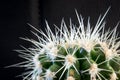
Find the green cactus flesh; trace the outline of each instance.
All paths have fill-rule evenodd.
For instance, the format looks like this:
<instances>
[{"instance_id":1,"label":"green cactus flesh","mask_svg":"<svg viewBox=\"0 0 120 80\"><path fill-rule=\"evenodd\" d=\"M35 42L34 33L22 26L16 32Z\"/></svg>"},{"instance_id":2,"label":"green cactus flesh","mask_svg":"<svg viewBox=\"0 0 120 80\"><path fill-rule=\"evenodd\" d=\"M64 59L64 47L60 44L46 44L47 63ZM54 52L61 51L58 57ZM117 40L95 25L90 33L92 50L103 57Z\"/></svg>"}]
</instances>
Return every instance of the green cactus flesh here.
<instances>
[{"instance_id":1,"label":"green cactus flesh","mask_svg":"<svg viewBox=\"0 0 120 80\"><path fill-rule=\"evenodd\" d=\"M65 50L62 46L60 47L59 45L58 52L60 54L57 54L55 60L54 58L54 62L50 61L50 59L45 53L44 57L39 60L41 64L42 67L43 65L43 69L42 70L44 74L41 74L41 78L43 75L43 79L44 77L48 78L45 80L117 80L120 73L119 74L120 68L120 64L119 66L120 58L118 57L116 57L116 56L109 60L106 57L105 52L99 44L99 47L97 46L98 44L97 45L96 44L90 52L89 52L83 48L82 47L78 48L76 44L75 47L69 47L66 49ZM49 70L49 73L46 72ZM40 54L39 57L41 56Z\"/></svg>"},{"instance_id":2,"label":"green cactus flesh","mask_svg":"<svg viewBox=\"0 0 120 80\"><path fill-rule=\"evenodd\" d=\"M23 73L22 76L26 76L22 79L25 80L120 80L120 59L119 55L120 51L120 37L118 37L116 32L117 28L117 25L113 30L109 31L110 30L106 31L104 29L105 25L104 18L108 10L107 11L103 17L99 17L99 18L95 27L91 29L89 20L88 18L88 22L87 27L85 27L83 22L83 18L81 17L77 14L79 25L78 29L70 20L70 28L66 28L68 27L62 19L61 26L59 29L56 25L56 29L55 34L53 34L47 22L46 23L47 27L46 31L47 35L42 31L37 29L30 25L33 28L40 33L44 37L40 37L37 33L32 32L38 39L38 41L30 39L22 38L25 40L29 41L35 45L31 48L27 48L23 47L25 49L23 50L16 50L22 54L21 57L27 60L27 61L14 65L14 66L23 67L30 71Z\"/></svg>"}]
</instances>

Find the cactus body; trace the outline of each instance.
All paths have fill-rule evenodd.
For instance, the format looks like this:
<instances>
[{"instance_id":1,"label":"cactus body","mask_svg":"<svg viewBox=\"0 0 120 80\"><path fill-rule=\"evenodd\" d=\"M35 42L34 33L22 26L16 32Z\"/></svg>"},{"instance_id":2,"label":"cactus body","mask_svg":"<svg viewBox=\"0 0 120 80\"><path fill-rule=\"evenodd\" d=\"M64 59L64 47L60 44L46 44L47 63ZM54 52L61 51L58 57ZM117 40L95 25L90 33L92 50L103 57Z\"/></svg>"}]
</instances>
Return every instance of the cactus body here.
<instances>
[{"instance_id":1,"label":"cactus body","mask_svg":"<svg viewBox=\"0 0 120 80\"><path fill-rule=\"evenodd\" d=\"M24 39L31 42L36 46L33 48L24 48L24 50L19 50L17 51L23 54L21 56L27 60L29 60L25 62L17 65L15 66L21 66L25 67L31 71L27 73L23 73L22 77L23 76L25 76L23 80L116 80L120 80L120 58L118 53L120 52L119 47L120 47L120 43L119 39L116 34L116 31L117 27L116 27L111 31L104 31L105 23L103 20L107 12L106 12L104 16L101 18L100 16L95 27L93 28L90 27L89 18L88 21L87 27L85 27L83 22L83 18L81 17L77 14L77 17L79 22L79 26L78 28L74 26L70 20L70 28L67 28L66 24L65 23L63 19L61 23L61 29L56 26L56 30L54 35L47 23L46 21L47 28L46 30L47 34L46 34L41 31L40 31L33 27L38 32L43 35L43 39L35 33L33 31L33 34L37 37L39 41L37 41L29 39Z\"/></svg>"}]
</instances>

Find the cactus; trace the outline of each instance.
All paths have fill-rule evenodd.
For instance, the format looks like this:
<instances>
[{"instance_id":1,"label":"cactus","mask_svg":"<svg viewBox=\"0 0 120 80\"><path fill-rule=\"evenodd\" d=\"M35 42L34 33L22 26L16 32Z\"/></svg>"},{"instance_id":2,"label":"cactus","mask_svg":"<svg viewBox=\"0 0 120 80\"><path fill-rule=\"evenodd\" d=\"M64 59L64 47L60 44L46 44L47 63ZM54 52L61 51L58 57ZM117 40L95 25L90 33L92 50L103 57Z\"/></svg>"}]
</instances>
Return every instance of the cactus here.
<instances>
[{"instance_id":1,"label":"cactus","mask_svg":"<svg viewBox=\"0 0 120 80\"><path fill-rule=\"evenodd\" d=\"M31 32L38 38L38 41L33 39L23 38L23 39L33 43L33 47L31 48L27 48L23 47L23 50L15 50L22 54L20 56L25 59L26 59L26 61L19 63L13 66L24 67L28 70L24 73L21 75L24 76L23 80L120 80L120 59L119 55L120 51L119 46L120 48L120 43L119 38L116 32L117 31L117 27L118 25L112 30L105 31L105 23L104 19L109 9L108 9L104 15L103 16L103 17L100 16L94 28L91 28L90 22L88 18L88 23L86 27L85 26L82 17L78 15L77 11L76 10L77 18L79 23L79 27L76 27L76 25L72 23L71 19L70 22L69 28L68 28L64 20L64 18L61 23L61 27L59 29L55 24L55 34L53 33L48 24L46 20L46 27L47 25L46 31L47 35L41 30L36 29L36 28L29 24L32 28L33 28L43 36L41 37L37 34L35 32Z\"/></svg>"}]
</instances>

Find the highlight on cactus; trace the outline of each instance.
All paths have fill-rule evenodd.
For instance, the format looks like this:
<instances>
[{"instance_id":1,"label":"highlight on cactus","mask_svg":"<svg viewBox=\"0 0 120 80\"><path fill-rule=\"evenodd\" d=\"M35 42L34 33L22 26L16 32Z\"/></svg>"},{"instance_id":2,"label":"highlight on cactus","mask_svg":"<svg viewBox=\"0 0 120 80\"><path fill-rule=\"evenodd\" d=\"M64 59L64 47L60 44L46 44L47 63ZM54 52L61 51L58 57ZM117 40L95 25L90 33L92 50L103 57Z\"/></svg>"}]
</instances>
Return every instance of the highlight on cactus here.
<instances>
[{"instance_id":1,"label":"highlight on cactus","mask_svg":"<svg viewBox=\"0 0 120 80\"><path fill-rule=\"evenodd\" d=\"M23 47L22 46L23 50L15 50L20 53L20 57L21 57L25 59L25 61L11 66L21 67L25 67L27 70L27 72L25 72L20 76L24 76L23 80L120 80L120 48L120 37L118 36L117 29L118 23L116 26L113 30L105 30L105 23L104 19L109 10L109 8L104 15L99 17L95 26L91 27L90 23L90 19L88 17L88 22L86 26L85 27L84 22L82 16L79 16L76 10L76 13L79 24L77 28L76 25L72 23L72 20L70 20L70 24L71 25L67 26L63 18L62 22L61 20L61 25L59 29L59 27L55 25L55 34L53 33L48 24L46 20L46 33L45 33L41 30L36 29L36 28L29 24L32 28L36 30L39 34L32 32L37 38L38 40L29 39L27 38L23 38L23 39L32 43L33 43L33 47L27 48ZM43 36L39 36L40 33Z\"/></svg>"}]
</instances>

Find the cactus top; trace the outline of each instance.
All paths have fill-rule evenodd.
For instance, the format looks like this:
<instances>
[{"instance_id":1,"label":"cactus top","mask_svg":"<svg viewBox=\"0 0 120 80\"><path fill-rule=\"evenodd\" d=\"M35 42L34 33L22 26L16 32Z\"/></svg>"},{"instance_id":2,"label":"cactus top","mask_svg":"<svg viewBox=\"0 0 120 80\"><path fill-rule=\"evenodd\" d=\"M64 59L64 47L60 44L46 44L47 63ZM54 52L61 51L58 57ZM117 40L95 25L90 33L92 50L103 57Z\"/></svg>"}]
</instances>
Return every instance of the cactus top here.
<instances>
[{"instance_id":1,"label":"cactus top","mask_svg":"<svg viewBox=\"0 0 120 80\"><path fill-rule=\"evenodd\" d=\"M36 30L39 34L32 32L38 39L37 41L32 39L24 38L22 39L29 41L33 43L33 47L31 48L27 48L23 47L24 50L15 50L21 53L20 57L24 58L26 61L13 65L14 66L20 67L24 67L29 70L21 75L24 76L23 80L115 80L120 79L120 60L119 55L120 51L119 46L120 48L120 41L116 31L117 31L117 27L118 25L117 23L116 27L112 30L105 31L105 23L104 19L109 9L108 9L104 15L103 16L103 17L100 16L95 26L91 27L90 23L90 19L88 19L88 22L86 27L84 24L83 17L78 15L77 10L76 12L79 24L78 28L77 26L73 24L71 20L70 19L70 24L67 28L67 26L63 19L61 23L61 27L60 28L55 25L55 34L53 33L48 24L46 20L46 33L45 33L41 30L36 29L36 28L31 25L30 26ZM42 37L38 35L41 33Z\"/></svg>"}]
</instances>

